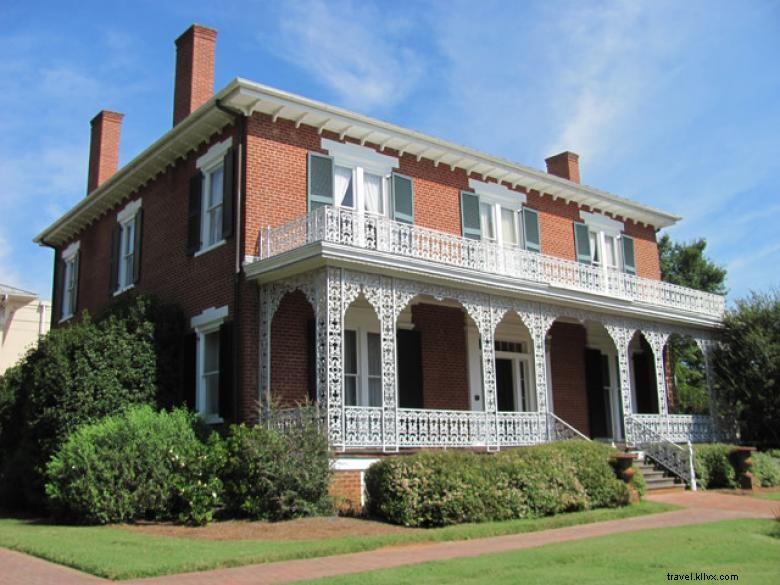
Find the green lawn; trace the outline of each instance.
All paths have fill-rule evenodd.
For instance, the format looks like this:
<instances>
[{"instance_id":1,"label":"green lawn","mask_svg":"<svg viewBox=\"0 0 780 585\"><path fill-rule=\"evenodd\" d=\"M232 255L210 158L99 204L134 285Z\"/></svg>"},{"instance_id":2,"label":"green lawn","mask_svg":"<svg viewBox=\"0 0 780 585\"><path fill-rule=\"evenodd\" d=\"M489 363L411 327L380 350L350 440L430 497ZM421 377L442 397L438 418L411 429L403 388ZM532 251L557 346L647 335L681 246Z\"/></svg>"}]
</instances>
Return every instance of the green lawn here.
<instances>
[{"instance_id":1,"label":"green lawn","mask_svg":"<svg viewBox=\"0 0 780 585\"><path fill-rule=\"evenodd\" d=\"M118 527L88 527L55 525L14 518L0 518L0 546L24 552L97 575L114 579L126 579L290 559L324 556L369 550L401 543L469 539L535 531L613 519L618 519L673 510L673 506L652 502L643 503L619 509L604 509L567 514L539 519L474 524L374 537L351 537L303 541L213 541L156 536L134 532Z\"/></svg>"},{"instance_id":2,"label":"green lawn","mask_svg":"<svg viewBox=\"0 0 780 585\"><path fill-rule=\"evenodd\" d=\"M472 585L556 584L597 585L654 585L671 582L667 574L703 573L716 575L715 580L720 580L721 575L737 575L740 583L776 585L780 571L780 529L778 523L771 520L738 520L702 525L650 530L546 546L540 548L377 571L370 573L370 585L449 585L453 583ZM308 582L320 585L363 585L368 581L364 573L349 576Z\"/></svg>"},{"instance_id":3,"label":"green lawn","mask_svg":"<svg viewBox=\"0 0 780 585\"><path fill-rule=\"evenodd\" d=\"M767 493L762 493L758 494L758 497L763 499L780 501L780 492L765 492Z\"/></svg>"}]
</instances>

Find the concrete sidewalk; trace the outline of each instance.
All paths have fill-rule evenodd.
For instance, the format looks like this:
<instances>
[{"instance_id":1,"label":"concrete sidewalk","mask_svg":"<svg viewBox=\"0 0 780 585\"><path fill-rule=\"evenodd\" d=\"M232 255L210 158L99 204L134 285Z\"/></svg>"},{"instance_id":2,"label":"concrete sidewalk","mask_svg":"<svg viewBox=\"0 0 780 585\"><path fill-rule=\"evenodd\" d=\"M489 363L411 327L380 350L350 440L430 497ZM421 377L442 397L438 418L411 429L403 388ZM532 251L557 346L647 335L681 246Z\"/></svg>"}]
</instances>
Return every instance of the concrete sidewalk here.
<instances>
[{"instance_id":1,"label":"concrete sidewalk","mask_svg":"<svg viewBox=\"0 0 780 585\"><path fill-rule=\"evenodd\" d=\"M774 511L780 508L778 502L718 493L678 492L648 497L653 501L663 502L684 506L682 510L627 519L595 523L537 532L465 541L407 545L351 554L311 559L288 561L128 581L122 583L152 585L256 585L277 584L396 567L413 564L531 548L549 544L640 530L697 524L742 518L774 518ZM29 556L0 548L0 585L36 585L41 584L72 585L88 585L111 582Z\"/></svg>"}]
</instances>

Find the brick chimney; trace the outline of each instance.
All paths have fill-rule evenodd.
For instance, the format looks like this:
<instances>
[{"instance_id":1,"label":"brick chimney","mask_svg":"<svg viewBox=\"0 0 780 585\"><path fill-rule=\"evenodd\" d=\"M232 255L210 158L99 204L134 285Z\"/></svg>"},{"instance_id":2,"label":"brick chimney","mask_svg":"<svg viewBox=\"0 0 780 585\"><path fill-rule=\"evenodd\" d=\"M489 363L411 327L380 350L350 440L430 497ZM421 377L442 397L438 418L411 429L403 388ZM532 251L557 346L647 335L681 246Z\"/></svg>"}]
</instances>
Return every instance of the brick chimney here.
<instances>
[{"instance_id":1,"label":"brick chimney","mask_svg":"<svg viewBox=\"0 0 780 585\"><path fill-rule=\"evenodd\" d=\"M102 110L91 121L91 136L89 160L87 194L93 191L113 175L118 170L121 124L125 114Z\"/></svg>"},{"instance_id":2,"label":"brick chimney","mask_svg":"<svg viewBox=\"0 0 780 585\"><path fill-rule=\"evenodd\" d=\"M579 156L575 153L568 151L563 152L545 159L548 173L571 181L580 184Z\"/></svg>"},{"instance_id":3,"label":"brick chimney","mask_svg":"<svg viewBox=\"0 0 780 585\"><path fill-rule=\"evenodd\" d=\"M175 42L177 50L174 93L173 124L175 126L205 102L213 96L215 56L215 50L217 31L194 23Z\"/></svg>"}]
</instances>

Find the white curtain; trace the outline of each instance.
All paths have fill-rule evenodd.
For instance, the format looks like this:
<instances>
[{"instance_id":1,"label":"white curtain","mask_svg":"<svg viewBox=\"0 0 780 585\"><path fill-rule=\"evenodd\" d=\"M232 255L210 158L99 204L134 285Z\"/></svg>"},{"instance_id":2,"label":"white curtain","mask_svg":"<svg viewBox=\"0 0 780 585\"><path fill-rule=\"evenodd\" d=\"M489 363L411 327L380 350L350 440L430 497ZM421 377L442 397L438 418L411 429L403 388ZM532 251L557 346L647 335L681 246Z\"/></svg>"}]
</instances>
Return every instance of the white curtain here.
<instances>
[{"instance_id":1,"label":"white curtain","mask_svg":"<svg viewBox=\"0 0 780 585\"><path fill-rule=\"evenodd\" d=\"M352 184L352 169L336 165L335 170L335 192L334 194L336 205L343 207L354 207L354 194Z\"/></svg>"},{"instance_id":2,"label":"white curtain","mask_svg":"<svg viewBox=\"0 0 780 585\"><path fill-rule=\"evenodd\" d=\"M383 210L382 209L381 187L382 177L372 174L364 173L364 184L365 206L365 211L372 213L381 214Z\"/></svg>"}]
</instances>

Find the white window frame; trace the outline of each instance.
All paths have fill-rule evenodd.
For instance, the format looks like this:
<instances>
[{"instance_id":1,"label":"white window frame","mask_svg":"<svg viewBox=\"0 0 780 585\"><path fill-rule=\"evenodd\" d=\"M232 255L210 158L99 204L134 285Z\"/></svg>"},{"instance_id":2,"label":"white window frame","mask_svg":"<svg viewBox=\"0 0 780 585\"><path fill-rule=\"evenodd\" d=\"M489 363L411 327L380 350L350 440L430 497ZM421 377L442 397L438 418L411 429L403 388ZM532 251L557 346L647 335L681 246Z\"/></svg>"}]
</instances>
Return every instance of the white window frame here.
<instances>
[{"instance_id":1,"label":"white window frame","mask_svg":"<svg viewBox=\"0 0 780 585\"><path fill-rule=\"evenodd\" d=\"M588 227L590 240L590 234L594 235L597 249L591 249L591 265L602 268L606 271L611 270L618 271L624 271L624 260L622 251L621 240L624 228L624 223L600 214L585 212L581 211L580 214L583 221ZM607 243L606 239L608 236L613 238L613 249L615 262L615 266L608 266L605 261L606 255ZM599 261L594 260L598 254Z\"/></svg>"},{"instance_id":2,"label":"white window frame","mask_svg":"<svg viewBox=\"0 0 780 585\"><path fill-rule=\"evenodd\" d=\"M232 146L232 136L222 142L212 145L206 153L197 159L196 168L202 173L201 206L201 219L200 232L201 248L193 255L197 257L223 245L226 241L221 231L223 226L219 225L220 237L213 242L209 242L211 223L211 215L209 211L209 200L211 196L211 180L213 175L220 170L223 172L223 184L224 182L224 157ZM223 189L221 206L224 214L224 203L226 195Z\"/></svg>"},{"instance_id":3,"label":"white window frame","mask_svg":"<svg viewBox=\"0 0 780 585\"><path fill-rule=\"evenodd\" d=\"M380 196L382 211L379 215L383 217L390 217L390 181L393 170L399 167L400 163L398 158L381 154L370 148L348 143L343 143L328 139L321 139L321 147L333 158L334 170L334 178L336 167L344 167L352 170L353 198L354 207L344 207L360 214L374 213L365 211L365 188L364 175L368 173L381 177L381 192ZM342 207L341 202L337 201L337 196L334 191L334 206Z\"/></svg>"},{"instance_id":4,"label":"white window frame","mask_svg":"<svg viewBox=\"0 0 780 585\"><path fill-rule=\"evenodd\" d=\"M219 308L211 307L191 319L190 323L196 334L196 392L195 409L207 424L218 424L225 421L218 413L206 412L207 399L205 377L208 373L204 371L205 364L206 336L212 333L218 333L228 314L228 305ZM219 403L219 397L216 402Z\"/></svg>"},{"instance_id":5,"label":"white window frame","mask_svg":"<svg viewBox=\"0 0 780 585\"><path fill-rule=\"evenodd\" d=\"M479 198L480 204L480 226L483 232L481 240L498 244L500 246L523 249L524 243L523 223L521 219L521 212L527 201L527 195L511 190L504 186L496 183L489 183L469 178L469 186ZM515 230L516 243L505 241L502 225L502 213L504 209L512 212ZM489 205L494 234L494 238L489 238L485 236L482 224L482 205Z\"/></svg>"},{"instance_id":6,"label":"white window frame","mask_svg":"<svg viewBox=\"0 0 780 585\"><path fill-rule=\"evenodd\" d=\"M115 296L124 292L134 287L133 276L132 270L128 271L127 262L127 257L132 257L135 263L135 241L138 236L136 222L137 214L142 206L142 197L127 204L117 215L117 221L120 226L119 237L120 241L117 272L117 289L114 293ZM128 246L127 235L129 230L132 230L133 238L132 242Z\"/></svg>"},{"instance_id":7,"label":"white window frame","mask_svg":"<svg viewBox=\"0 0 780 585\"><path fill-rule=\"evenodd\" d=\"M77 255L80 249L80 241L75 241L62 251L61 256L64 271L62 283L62 290L60 292L62 301L61 316L59 323L66 321L73 317L75 308L73 304L74 293L77 288L78 284L75 280L74 268Z\"/></svg>"},{"instance_id":8,"label":"white window frame","mask_svg":"<svg viewBox=\"0 0 780 585\"><path fill-rule=\"evenodd\" d=\"M509 360L512 365L512 379L515 408L514 412L538 412L532 378L531 357L528 353L520 353L501 351L495 351L495 360L502 359ZM525 374L523 381L525 382L525 397L520 384L520 374L521 366ZM526 402L527 409L522 409L523 402Z\"/></svg>"},{"instance_id":9,"label":"white window frame","mask_svg":"<svg viewBox=\"0 0 780 585\"><path fill-rule=\"evenodd\" d=\"M356 399L357 404L353 406L381 408L382 396L381 381L382 377L381 366L381 334L377 316L371 309L360 307L350 307L345 320L344 331L354 331L356 335L357 367ZM378 405L370 406L368 343L368 334L375 334L380 336L379 360L380 364L380 371L378 375L380 382L380 401ZM346 344L342 343L342 351L343 353ZM346 356L342 353L342 361Z\"/></svg>"}]
</instances>

